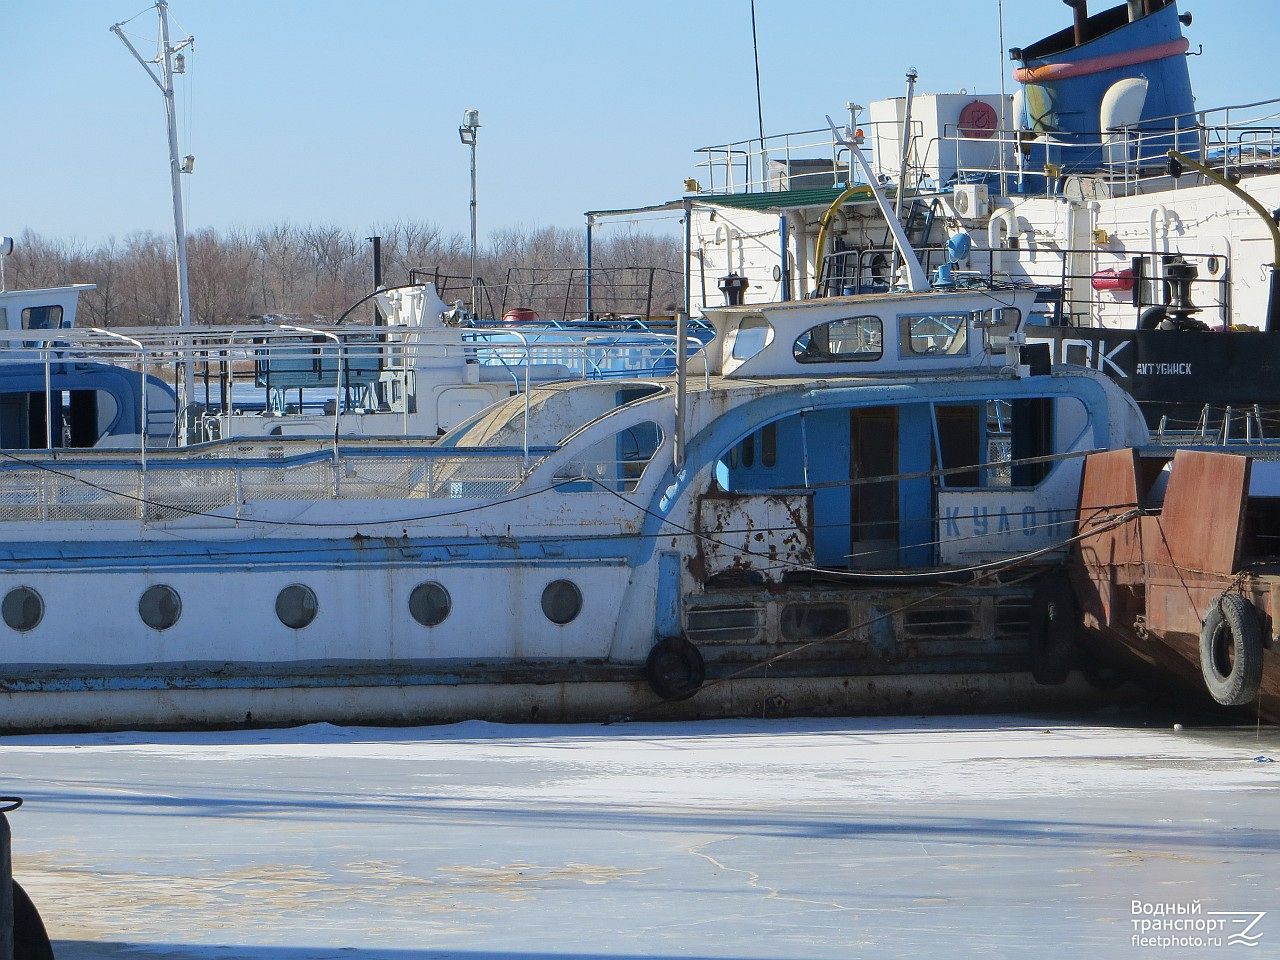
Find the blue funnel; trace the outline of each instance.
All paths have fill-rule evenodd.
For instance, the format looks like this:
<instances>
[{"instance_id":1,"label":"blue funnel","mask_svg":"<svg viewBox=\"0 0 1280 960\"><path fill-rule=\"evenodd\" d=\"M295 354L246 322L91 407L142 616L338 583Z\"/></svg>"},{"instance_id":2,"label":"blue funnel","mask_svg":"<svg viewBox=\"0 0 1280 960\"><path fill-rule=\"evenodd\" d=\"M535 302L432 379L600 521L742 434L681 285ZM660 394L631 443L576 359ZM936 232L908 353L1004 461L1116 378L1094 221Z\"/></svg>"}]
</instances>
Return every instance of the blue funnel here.
<instances>
[{"instance_id":1,"label":"blue funnel","mask_svg":"<svg viewBox=\"0 0 1280 960\"><path fill-rule=\"evenodd\" d=\"M1185 53L1189 45L1183 34L1175 0L1146 0L1133 4L1123 4L1091 17L1079 16L1076 25L1010 54L1024 65L1014 72L1021 87L1023 146L1030 167L1054 164L1064 173L1098 171L1121 164L1151 167L1164 166L1167 149L1193 150L1197 142L1191 84ZM1075 2L1078 12L1084 11L1084 2Z\"/></svg>"}]
</instances>

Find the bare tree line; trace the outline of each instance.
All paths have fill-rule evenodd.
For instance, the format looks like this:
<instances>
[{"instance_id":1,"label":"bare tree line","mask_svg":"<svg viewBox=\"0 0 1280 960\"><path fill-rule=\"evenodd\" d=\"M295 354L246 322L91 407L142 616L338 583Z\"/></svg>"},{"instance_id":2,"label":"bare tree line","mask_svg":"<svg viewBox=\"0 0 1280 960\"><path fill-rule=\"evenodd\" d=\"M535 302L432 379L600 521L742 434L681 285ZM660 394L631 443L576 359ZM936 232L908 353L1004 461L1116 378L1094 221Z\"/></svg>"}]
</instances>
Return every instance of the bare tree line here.
<instances>
[{"instance_id":1,"label":"bare tree line","mask_svg":"<svg viewBox=\"0 0 1280 960\"><path fill-rule=\"evenodd\" d=\"M330 225L279 224L257 230L199 231L188 237L189 283L193 324L227 325L265 316L292 316L323 323L336 321L353 303L373 289L373 260L369 235ZM73 283L96 283L96 290L82 295L79 325L100 327L174 324L180 317L171 237L140 231L96 246L41 236L29 230L19 237L5 269L11 287L39 287ZM513 307L532 307L545 319L573 319L587 314L585 232L553 228L505 228L477 252L481 316L496 316ZM592 313L670 315L682 295L680 243L643 232L612 232L592 242ZM470 243L460 235L446 235L432 224L402 222L380 226L384 286L430 278L447 301L470 301Z\"/></svg>"}]
</instances>

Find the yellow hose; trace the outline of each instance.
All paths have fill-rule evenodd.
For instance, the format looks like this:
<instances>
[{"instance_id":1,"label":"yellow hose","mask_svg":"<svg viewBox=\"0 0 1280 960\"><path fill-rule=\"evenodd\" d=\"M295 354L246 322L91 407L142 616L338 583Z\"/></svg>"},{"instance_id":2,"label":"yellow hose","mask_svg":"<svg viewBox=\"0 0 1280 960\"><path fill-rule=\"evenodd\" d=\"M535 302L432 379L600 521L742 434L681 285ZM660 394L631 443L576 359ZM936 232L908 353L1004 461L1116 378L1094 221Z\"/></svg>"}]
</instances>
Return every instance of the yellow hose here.
<instances>
[{"instance_id":1,"label":"yellow hose","mask_svg":"<svg viewBox=\"0 0 1280 960\"><path fill-rule=\"evenodd\" d=\"M854 185L846 188L836 199L820 219L814 263L816 274L815 278L821 275L827 237L832 219L844 204L856 194L861 194L856 198L860 200L870 199L873 195L871 188L865 185Z\"/></svg>"}]
</instances>

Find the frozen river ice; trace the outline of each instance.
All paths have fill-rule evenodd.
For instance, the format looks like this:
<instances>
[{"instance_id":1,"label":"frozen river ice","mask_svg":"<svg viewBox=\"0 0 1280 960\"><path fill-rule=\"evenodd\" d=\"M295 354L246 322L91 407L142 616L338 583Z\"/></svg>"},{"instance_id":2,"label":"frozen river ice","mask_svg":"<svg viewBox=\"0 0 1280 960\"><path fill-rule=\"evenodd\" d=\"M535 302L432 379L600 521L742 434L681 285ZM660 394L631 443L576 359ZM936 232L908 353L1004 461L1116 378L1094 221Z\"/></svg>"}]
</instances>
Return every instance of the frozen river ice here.
<instances>
[{"instance_id":1,"label":"frozen river ice","mask_svg":"<svg viewBox=\"0 0 1280 960\"><path fill-rule=\"evenodd\" d=\"M12 815L15 873L40 908L61 960L167 957L176 960L594 960L886 958L1214 956L1260 912L1247 934L1261 949L1243 954L1280 956L1280 762L1280 732L1273 728L1199 727L1111 713L1098 722L1030 717L899 718L514 727L481 723L407 729L312 727L223 733L31 736L0 738L0 792L25 796L26 805ZM1133 937L1216 937L1223 945L1135 945ZM1220 933L1147 926L1142 921L1221 920Z\"/></svg>"}]
</instances>

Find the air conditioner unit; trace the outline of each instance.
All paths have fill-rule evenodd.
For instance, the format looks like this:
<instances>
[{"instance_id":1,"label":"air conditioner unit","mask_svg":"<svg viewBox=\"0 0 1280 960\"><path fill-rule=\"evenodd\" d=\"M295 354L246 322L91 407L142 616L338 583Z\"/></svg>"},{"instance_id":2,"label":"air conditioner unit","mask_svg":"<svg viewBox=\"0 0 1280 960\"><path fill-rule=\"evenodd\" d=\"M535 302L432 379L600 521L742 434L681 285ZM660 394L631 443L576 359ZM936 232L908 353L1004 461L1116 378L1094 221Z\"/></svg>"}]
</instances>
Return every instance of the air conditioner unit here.
<instances>
[{"instance_id":1,"label":"air conditioner unit","mask_svg":"<svg viewBox=\"0 0 1280 960\"><path fill-rule=\"evenodd\" d=\"M987 216L989 198L988 187L984 184L957 184L954 188L952 204L957 215L962 218L979 218Z\"/></svg>"}]
</instances>

